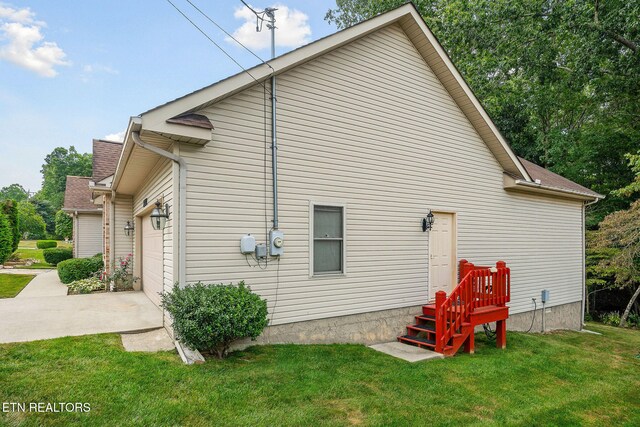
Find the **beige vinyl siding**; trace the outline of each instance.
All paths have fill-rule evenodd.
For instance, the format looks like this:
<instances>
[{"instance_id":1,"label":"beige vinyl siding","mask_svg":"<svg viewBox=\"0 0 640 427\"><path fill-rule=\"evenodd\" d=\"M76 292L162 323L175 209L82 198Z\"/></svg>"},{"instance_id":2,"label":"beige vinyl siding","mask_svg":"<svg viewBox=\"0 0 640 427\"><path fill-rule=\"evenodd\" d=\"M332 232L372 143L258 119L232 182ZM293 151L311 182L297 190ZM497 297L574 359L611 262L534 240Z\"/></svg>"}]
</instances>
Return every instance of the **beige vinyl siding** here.
<instances>
[{"instance_id":1,"label":"beige vinyl siding","mask_svg":"<svg viewBox=\"0 0 640 427\"><path fill-rule=\"evenodd\" d=\"M114 253L114 259L117 263L118 258L124 258L133 253L133 246L134 236L126 236L124 230L127 221L134 221L132 210L133 206L133 200L131 196L117 195L115 201L114 241L112 249Z\"/></svg>"},{"instance_id":2,"label":"beige vinyl siding","mask_svg":"<svg viewBox=\"0 0 640 427\"><path fill-rule=\"evenodd\" d=\"M103 248L102 241L103 227L101 214L78 214L77 219L77 236L75 236L75 256L79 258L90 257L102 252Z\"/></svg>"},{"instance_id":3,"label":"beige vinyl siding","mask_svg":"<svg viewBox=\"0 0 640 427\"><path fill-rule=\"evenodd\" d=\"M417 305L428 300L428 233L421 232L420 221L430 209L457 213L457 255L479 264L504 260L513 268L513 313L532 310L531 298L543 288L551 289L551 306L581 300L581 203L505 192L502 168L398 25L393 25L295 68L278 76L278 119L280 228L285 234L285 255L278 261L272 258L266 270L249 265L239 250L239 238L249 232L260 242L266 242L265 231L272 221L269 129L265 135L265 113L268 126L269 108L263 109L264 91L259 85L246 90L203 110L215 126L213 142L204 147L181 145L180 154L189 164L187 204L187 281L230 282L244 280L267 300L275 324ZM346 205L346 276L309 278L309 202Z\"/></svg>"},{"instance_id":4,"label":"beige vinyl siding","mask_svg":"<svg viewBox=\"0 0 640 427\"><path fill-rule=\"evenodd\" d=\"M165 159L159 159L157 163L149 174L147 178L133 198L133 217L139 217L148 214L154 205L156 200L164 198L164 202L169 204L170 208L170 217L163 232L163 246L164 250L163 269L163 285L165 290L170 290L174 283L173 264L173 228L177 207L174 203L172 177L172 162ZM140 247L135 241L135 239L141 234L135 233L134 245L135 249ZM147 199L147 207L143 206L143 200ZM141 227L141 222L137 222L135 227ZM140 271L136 269L138 276L140 275ZM134 259L139 260L138 255Z\"/></svg>"}]
</instances>

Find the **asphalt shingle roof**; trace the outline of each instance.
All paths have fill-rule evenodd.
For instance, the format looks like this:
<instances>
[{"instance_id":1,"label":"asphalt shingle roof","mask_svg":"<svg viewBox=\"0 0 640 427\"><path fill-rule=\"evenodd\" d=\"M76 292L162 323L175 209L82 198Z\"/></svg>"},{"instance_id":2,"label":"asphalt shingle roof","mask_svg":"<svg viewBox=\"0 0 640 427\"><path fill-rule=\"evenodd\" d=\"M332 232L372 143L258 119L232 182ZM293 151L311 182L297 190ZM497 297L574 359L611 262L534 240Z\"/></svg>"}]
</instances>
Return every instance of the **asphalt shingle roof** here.
<instances>
[{"instance_id":1,"label":"asphalt shingle roof","mask_svg":"<svg viewBox=\"0 0 640 427\"><path fill-rule=\"evenodd\" d=\"M114 174L117 166L117 164L124 144L118 142L93 139L93 180L97 182Z\"/></svg>"},{"instance_id":2,"label":"asphalt shingle roof","mask_svg":"<svg viewBox=\"0 0 640 427\"><path fill-rule=\"evenodd\" d=\"M541 184L545 186L550 187L577 192L594 197L602 197L601 195L587 188L559 175L523 158L519 157L519 159L533 180L540 180Z\"/></svg>"},{"instance_id":3,"label":"asphalt shingle roof","mask_svg":"<svg viewBox=\"0 0 640 427\"><path fill-rule=\"evenodd\" d=\"M67 176L63 207L66 210L81 210L85 211L90 210L98 210L102 207L95 205L92 199L92 192L89 186L89 182L93 179L89 177Z\"/></svg>"}]
</instances>

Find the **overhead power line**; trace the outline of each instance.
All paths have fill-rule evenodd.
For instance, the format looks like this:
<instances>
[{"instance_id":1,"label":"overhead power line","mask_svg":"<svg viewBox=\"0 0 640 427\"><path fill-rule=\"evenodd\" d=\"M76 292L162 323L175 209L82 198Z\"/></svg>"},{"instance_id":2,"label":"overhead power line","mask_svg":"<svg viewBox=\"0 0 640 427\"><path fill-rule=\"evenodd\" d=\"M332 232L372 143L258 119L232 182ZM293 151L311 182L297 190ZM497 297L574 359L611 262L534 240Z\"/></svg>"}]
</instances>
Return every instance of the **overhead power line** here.
<instances>
[{"instance_id":1,"label":"overhead power line","mask_svg":"<svg viewBox=\"0 0 640 427\"><path fill-rule=\"evenodd\" d=\"M170 5L204 36L230 59L257 83L263 87L271 95L271 91L261 82L254 76L244 67L230 54L221 46L215 41L201 28L170 0L166 0ZM273 70L269 64L265 64L268 66Z\"/></svg>"},{"instance_id":2,"label":"overhead power line","mask_svg":"<svg viewBox=\"0 0 640 427\"><path fill-rule=\"evenodd\" d=\"M213 24L230 38L256 58L273 70L270 64L269 64L263 59L250 49L228 32L221 26L210 17L202 10L190 0L186 0L190 5L204 17ZM253 11L248 5L247 7ZM242 2L246 5L246 3Z\"/></svg>"}]
</instances>

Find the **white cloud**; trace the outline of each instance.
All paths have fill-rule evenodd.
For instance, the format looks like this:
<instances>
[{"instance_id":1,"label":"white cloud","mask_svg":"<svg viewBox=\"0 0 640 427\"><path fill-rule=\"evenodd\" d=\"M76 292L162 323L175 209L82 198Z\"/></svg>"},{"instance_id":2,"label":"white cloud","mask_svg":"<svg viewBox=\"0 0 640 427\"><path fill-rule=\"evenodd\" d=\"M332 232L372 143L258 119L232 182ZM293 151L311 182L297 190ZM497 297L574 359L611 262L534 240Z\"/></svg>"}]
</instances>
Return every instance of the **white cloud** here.
<instances>
[{"instance_id":1,"label":"white cloud","mask_svg":"<svg viewBox=\"0 0 640 427\"><path fill-rule=\"evenodd\" d=\"M28 23L34 23L34 19L35 15L29 8L25 8L17 10L9 7L5 5L0 4L0 19L13 22ZM44 23L39 23L39 25L44 26Z\"/></svg>"},{"instance_id":2,"label":"white cloud","mask_svg":"<svg viewBox=\"0 0 640 427\"><path fill-rule=\"evenodd\" d=\"M122 131L115 133L106 135L103 139L106 140L110 141L123 142L124 140L125 135L126 131Z\"/></svg>"},{"instance_id":3,"label":"white cloud","mask_svg":"<svg viewBox=\"0 0 640 427\"><path fill-rule=\"evenodd\" d=\"M99 72L115 75L119 74L119 71L109 66L100 64L86 64L88 65L84 65L82 69L84 73L101 73Z\"/></svg>"},{"instance_id":4,"label":"white cloud","mask_svg":"<svg viewBox=\"0 0 640 427\"><path fill-rule=\"evenodd\" d=\"M0 60L5 60L32 71L44 77L54 77L58 74L54 66L70 65L65 59L67 54L54 42L45 42L41 30L47 25L43 22L34 20L35 14L28 8L16 9L0 4Z\"/></svg>"},{"instance_id":5,"label":"white cloud","mask_svg":"<svg viewBox=\"0 0 640 427\"><path fill-rule=\"evenodd\" d=\"M278 4L272 7L279 9L275 12L276 18L276 46L283 47L295 48L310 42L311 30L308 20L308 16L304 13L295 9L291 9L284 5ZM232 33L235 38L248 47L256 50L265 49L270 47L270 32L265 23L261 32L256 32L256 17L247 7L241 7L236 9L234 16L245 21L243 24ZM225 40L230 43L235 44L235 42L230 38L226 36Z\"/></svg>"},{"instance_id":6,"label":"white cloud","mask_svg":"<svg viewBox=\"0 0 640 427\"><path fill-rule=\"evenodd\" d=\"M87 64L82 67L82 71L80 75L81 80L85 83L90 82L96 74L103 74L118 75L120 71L108 65L96 64Z\"/></svg>"}]
</instances>

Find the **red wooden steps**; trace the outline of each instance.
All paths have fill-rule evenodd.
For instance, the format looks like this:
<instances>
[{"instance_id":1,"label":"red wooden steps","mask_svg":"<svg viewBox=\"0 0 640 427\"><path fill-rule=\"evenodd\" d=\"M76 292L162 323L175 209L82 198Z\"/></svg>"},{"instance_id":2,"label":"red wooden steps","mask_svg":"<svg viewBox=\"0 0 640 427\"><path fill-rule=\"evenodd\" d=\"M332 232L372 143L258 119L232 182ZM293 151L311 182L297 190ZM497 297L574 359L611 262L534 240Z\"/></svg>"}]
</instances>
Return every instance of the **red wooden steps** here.
<instances>
[{"instance_id":1,"label":"red wooden steps","mask_svg":"<svg viewBox=\"0 0 640 427\"><path fill-rule=\"evenodd\" d=\"M398 337L398 341L408 344L413 345L433 351L435 348L435 341L424 338L406 335L404 336ZM449 351L453 348L448 345L445 349Z\"/></svg>"},{"instance_id":2,"label":"red wooden steps","mask_svg":"<svg viewBox=\"0 0 640 427\"><path fill-rule=\"evenodd\" d=\"M511 273L505 262L499 261L493 266L477 266L464 260L459 261L459 283L448 296L443 290L435 293L435 304L426 304L421 307L422 314L415 316L415 324L406 326L407 334L397 338L401 342L436 351L452 357L463 345L465 352L474 353L474 330L477 325L496 322L496 344L498 348L506 348L506 320L510 314L506 304L510 301Z\"/></svg>"}]
</instances>

